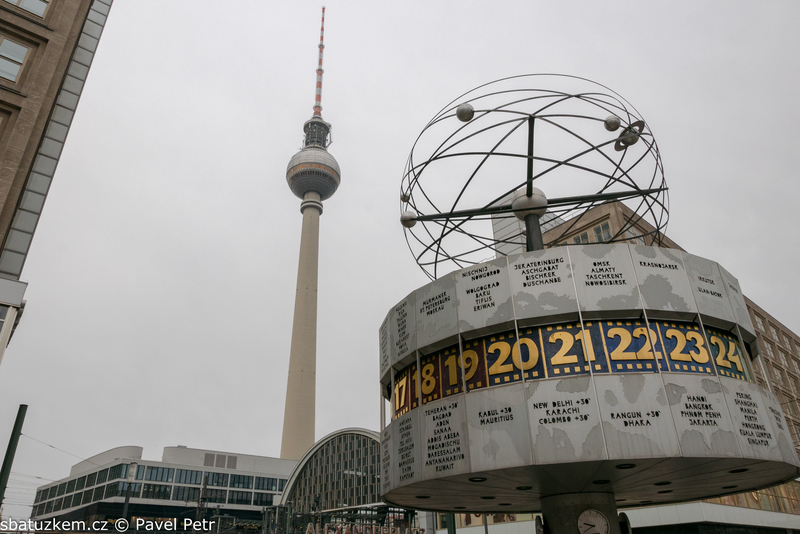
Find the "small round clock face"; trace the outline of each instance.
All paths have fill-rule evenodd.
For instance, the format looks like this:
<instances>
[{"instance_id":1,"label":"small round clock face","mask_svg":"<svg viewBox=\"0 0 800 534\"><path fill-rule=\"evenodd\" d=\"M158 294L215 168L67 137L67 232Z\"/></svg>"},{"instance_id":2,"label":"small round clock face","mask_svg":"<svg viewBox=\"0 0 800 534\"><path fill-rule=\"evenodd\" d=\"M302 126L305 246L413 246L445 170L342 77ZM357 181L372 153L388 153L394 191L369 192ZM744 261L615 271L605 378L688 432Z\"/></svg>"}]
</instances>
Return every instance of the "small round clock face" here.
<instances>
[{"instance_id":1,"label":"small round clock face","mask_svg":"<svg viewBox=\"0 0 800 534\"><path fill-rule=\"evenodd\" d=\"M580 534L608 534L609 528L609 524L607 519L600 511L592 509L588 509L581 513L578 519L578 527Z\"/></svg>"}]
</instances>

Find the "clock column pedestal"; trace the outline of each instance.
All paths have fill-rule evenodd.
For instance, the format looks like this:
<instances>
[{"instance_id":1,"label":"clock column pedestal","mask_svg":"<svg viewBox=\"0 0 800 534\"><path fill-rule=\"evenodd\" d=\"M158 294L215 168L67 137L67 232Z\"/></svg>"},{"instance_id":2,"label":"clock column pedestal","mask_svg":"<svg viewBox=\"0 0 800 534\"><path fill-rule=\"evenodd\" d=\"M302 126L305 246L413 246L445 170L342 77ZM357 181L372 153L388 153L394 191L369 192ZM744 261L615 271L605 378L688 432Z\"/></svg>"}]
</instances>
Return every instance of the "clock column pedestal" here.
<instances>
[{"instance_id":1,"label":"clock column pedestal","mask_svg":"<svg viewBox=\"0 0 800 534\"><path fill-rule=\"evenodd\" d=\"M544 517L545 531L551 534L621 534L614 494L610 493L576 493L544 497L541 501L542 513Z\"/></svg>"}]
</instances>

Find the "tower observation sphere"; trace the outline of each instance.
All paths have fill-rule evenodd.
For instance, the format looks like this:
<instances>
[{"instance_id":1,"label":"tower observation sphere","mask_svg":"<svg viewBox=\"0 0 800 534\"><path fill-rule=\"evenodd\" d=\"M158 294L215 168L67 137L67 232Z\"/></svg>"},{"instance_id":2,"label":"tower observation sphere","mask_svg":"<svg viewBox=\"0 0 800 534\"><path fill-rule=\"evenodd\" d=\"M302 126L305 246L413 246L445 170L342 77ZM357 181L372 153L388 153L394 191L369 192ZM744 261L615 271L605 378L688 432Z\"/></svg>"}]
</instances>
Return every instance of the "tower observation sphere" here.
<instances>
[{"instance_id":1,"label":"tower observation sphere","mask_svg":"<svg viewBox=\"0 0 800 534\"><path fill-rule=\"evenodd\" d=\"M320 195L320 200L326 200L334 194L340 183L340 171L339 166L335 158L327 152L327 148L330 125L319 117L314 117L305 123L305 146L291 158L287 168L287 183L294 194L299 198L304 199L307 192L315 192Z\"/></svg>"}]
</instances>

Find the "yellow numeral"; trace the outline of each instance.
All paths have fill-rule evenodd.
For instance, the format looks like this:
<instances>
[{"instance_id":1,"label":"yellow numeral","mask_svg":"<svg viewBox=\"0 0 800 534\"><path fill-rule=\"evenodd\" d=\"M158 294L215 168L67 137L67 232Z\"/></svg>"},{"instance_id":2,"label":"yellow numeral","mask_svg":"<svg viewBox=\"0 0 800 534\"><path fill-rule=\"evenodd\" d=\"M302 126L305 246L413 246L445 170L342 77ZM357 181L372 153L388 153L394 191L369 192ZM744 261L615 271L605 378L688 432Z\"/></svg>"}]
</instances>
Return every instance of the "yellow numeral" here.
<instances>
[{"instance_id":1,"label":"yellow numeral","mask_svg":"<svg viewBox=\"0 0 800 534\"><path fill-rule=\"evenodd\" d=\"M506 342L496 342L489 346L488 351L491 353L499 349L500 354L496 361L492 365L489 369L489 375L502 374L512 372L514 367L512 363L506 363L511 353L511 346Z\"/></svg>"},{"instance_id":2,"label":"yellow numeral","mask_svg":"<svg viewBox=\"0 0 800 534\"><path fill-rule=\"evenodd\" d=\"M535 343L531 339L523 338L514 344L513 349L508 342L496 342L489 346L488 351L491 353L497 350L499 351L499 356L489 369L489 375L503 374L513 372L515 367L524 371L533 367L538 363L539 357L538 349ZM527 347L529 355L527 361L523 362L520 347L520 343ZM472 352L475 356L475 369L477 369L477 356L473 351L466 351L465 358ZM513 363L508 363L508 359L511 354ZM474 374L474 370L470 375Z\"/></svg>"},{"instance_id":3,"label":"yellow numeral","mask_svg":"<svg viewBox=\"0 0 800 534\"><path fill-rule=\"evenodd\" d=\"M625 329L616 327L608 330L607 334L607 338L620 337L620 342L616 349L613 350L610 356L612 360L637 360L637 355L633 352L627 352L626 350L630 345L632 340L631 333Z\"/></svg>"},{"instance_id":4,"label":"yellow numeral","mask_svg":"<svg viewBox=\"0 0 800 534\"><path fill-rule=\"evenodd\" d=\"M699 364L706 364L709 360L709 355L707 350L704 345L704 341L702 336L700 333L693 331L688 331L686 335L687 340L694 340L696 345L697 352L691 350L689 354L694 361Z\"/></svg>"},{"instance_id":5,"label":"yellow numeral","mask_svg":"<svg viewBox=\"0 0 800 534\"><path fill-rule=\"evenodd\" d=\"M719 348L718 354L715 360L717 365L723 367L730 368L732 367L731 363L725 359L726 351L726 346L723 340L716 336L711 336L710 339L711 344L715 345Z\"/></svg>"},{"instance_id":6,"label":"yellow numeral","mask_svg":"<svg viewBox=\"0 0 800 534\"><path fill-rule=\"evenodd\" d=\"M513 346L512 359L516 367L524 371L531 369L537 364L539 357L538 349L535 343L530 339L526 338L522 338ZM523 362L521 360L521 353L520 344L525 345L528 349L529 356L527 361Z\"/></svg>"},{"instance_id":7,"label":"yellow numeral","mask_svg":"<svg viewBox=\"0 0 800 534\"><path fill-rule=\"evenodd\" d=\"M670 358L675 361L691 361L691 357L687 354L682 354L686 344L686 339L683 333L676 329L668 329L665 334L668 337L676 340L676 346L670 353Z\"/></svg>"},{"instance_id":8,"label":"yellow numeral","mask_svg":"<svg viewBox=\"0 0 800 534\"><path fill-rule=\"evenodd\" d=\"M741 361L739 357L739 353L737 344L733 341L729 341L729 348L727 356L728 360L734 363L740 373L744 372Z\"/></svg>"},{"instance_id":9,"label":"yellow numeral","mask_svg":"<svg viewBox=\"0 0 800 534\"><path fill-rule=\"evenodd\" d=\"M588 332L582 331L575 334L574 338L584 346L584 354L588 354L588 361L595 361L595 355L592 343L591 338Z\"/></svg>"},{"instance_id":10,"label":"yellow numeral","mask_svg":"<svg viewBox=\"0 0 800 534\"><path fill-rule=\"evenodd\" d=\"M428 395L435 389L436 385L435 377L433 375L435 369L433 363L426 363L422 368L422 379L421 390L424 395Z\"/></svg>"},{"instance_id":11,"label":"yellow numeral","mask_svg":"<svg viewBox=\"0 0 800 534\"><path fill-rule=\"evenodd\" d=\"M395 383L395 410L396 412L405 406L405 395L407 380L407 375L400 380Z\"/></svg>"},{"instance_id":12,"label":"yellow numeral","mask_svg":"<svg viewBox=\"0 0 800 534\"><path fill-rule=\"evenodd\" d=\"M710 342L718 347L719 351L715 360L718 366L729 368L732 368L732 363L735 364L739 372L744 372L740 358L737 344L730 340L727 347L726 346L725 341L716 336L711 336Z\"/></svg>"},{"instance_id":13,"label":"yellow numeral","mask_svg":"<svg viewBox=\"0 0 800 534\"><path fill-rule=\"evenodd\" d=\"M653 348L656 334L653 330L643 327L639 327L633 330L633 336L638 338L643 336L646 337L649 331L650 338L646 340L641 349L636 354L637 359L642 360L650 360L654 359Z\"/></svg>"},{"instance_id":14,"label":"yellow numeral","mask_svg":"<svg viewBox=\"0 0 800 534\"><path fill-rule=\"evenodd\" d=\"M578 362L578 355L569 355L568 353L572 348L574 344L574 339L573 335L565 331L557 331L550 335L549 339L549 343L553 344L557 341L561 341L561 345L558 351L551 359L551 365L555 366L560 365L573 364Z\"/></svg>"},{"instance_id":15,"label":"yellow numeral","mask_svg":"<svg viewBox=\"0 0 800 534\"><path fill-rule=\"evenodd\" d=\"M445 360L444 364L448 371L449 385L451 387L457 385L457 378L456 357L454 353Z\"/></svg>"},{"instance_id":16,"label":"yellow numeral","mask_svg":"<svg viewBox=\"0 0 800 534\"><path fill-rule=\"evenodd\" d=\"M676 340L676 346L670 353L670 358L675 361L693 361L698 364L705 364L709 361L710 356L705 344L703 337L699 332L693 331L689 331L685 334L679 330L675 329L668 329L665 336ZM695 349L691 350L687 353L682 353L686 347L687 341L695 341Z\"/></svg>"},{"instance_id":17,"label":"yellow numeral","mask_svg":"<svg viewBox=\"0 0 800 534\"><path fill-rule=\"evenodd\" d=\"M479 363L478 354L472 350L468 350L463 352L463 358L462 367L466 367L466 372L464 378L465 382L466 381L470 380L475 374L478 369Z\"/></svg>"}]
</instances>

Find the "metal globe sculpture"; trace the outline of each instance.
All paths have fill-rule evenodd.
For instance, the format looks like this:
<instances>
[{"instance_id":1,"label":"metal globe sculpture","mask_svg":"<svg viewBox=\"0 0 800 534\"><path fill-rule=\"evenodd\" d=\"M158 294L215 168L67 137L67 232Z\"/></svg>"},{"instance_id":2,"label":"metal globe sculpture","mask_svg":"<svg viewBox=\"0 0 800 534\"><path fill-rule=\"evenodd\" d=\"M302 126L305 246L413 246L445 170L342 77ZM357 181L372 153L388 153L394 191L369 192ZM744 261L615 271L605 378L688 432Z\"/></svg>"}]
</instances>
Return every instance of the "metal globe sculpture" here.
<instances>
[{"instance_id":1,"label":"metal globe sculpture","mask_svg":"<svg viewBox=\"0 0 800 534\"><path fill-rule=\"evenodd\" d=\"M582 216L590 209L608 201L621 201L634 213L609 241L613 242L630 240L630 232L639 220L645 220L655 229L642 237L647 245L659 245L668 220L668 197L661 159L654 136L636 109L616 92L590 80L572 76L550 74L514 76L482 85L454 99L430 120L416 141L409 156L401 185L401 207L407 242L419 266L431 278L504 254L498 247L504 243L524 242L532 232L538 232L540 222L562 222L556 236L548 236L549 247L566 244L562 238L582 225ZM535 186L546 198L546 212L535 224L526 222L528 230L499 240L494 237L490 218L514 218L515 208L511 206L511 196L522 187L531 198Z\"/></svg>"}]
</instances>

